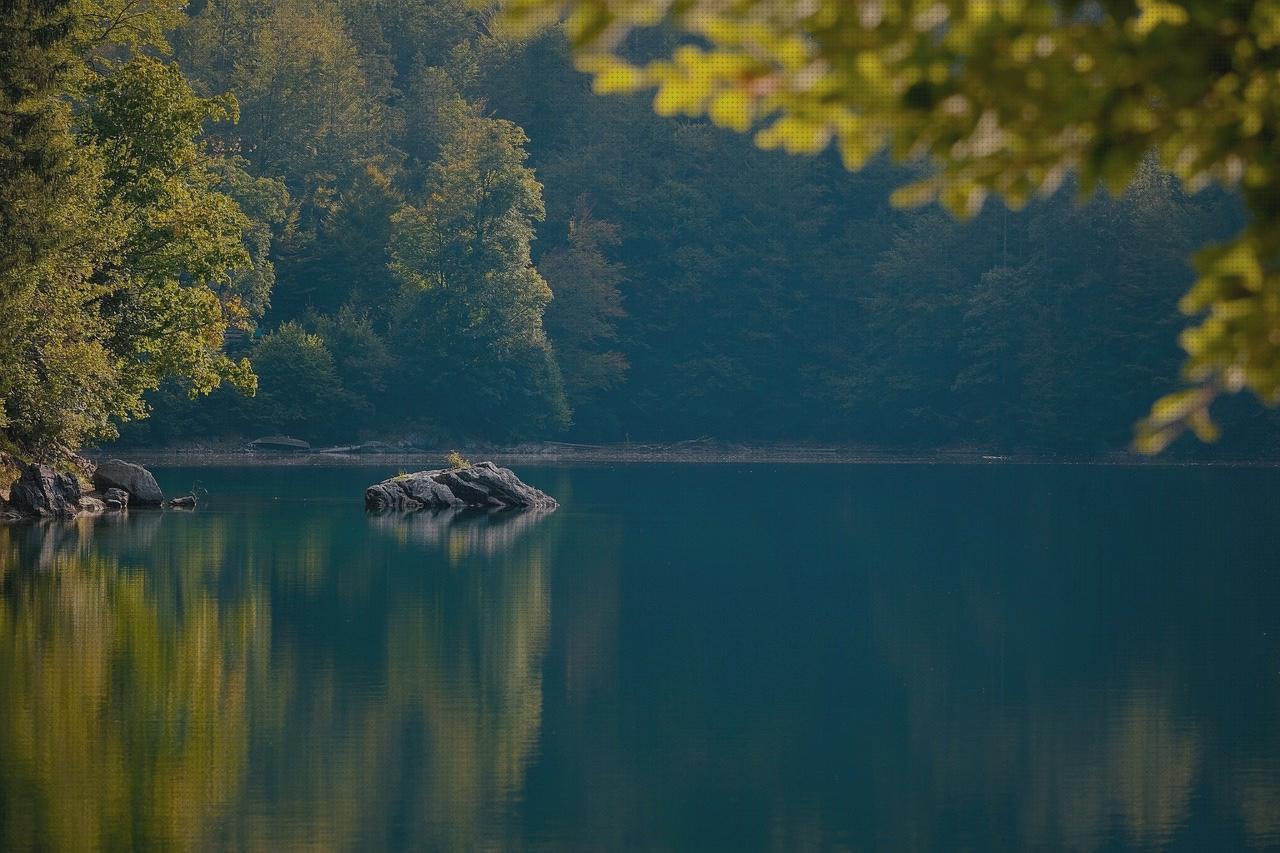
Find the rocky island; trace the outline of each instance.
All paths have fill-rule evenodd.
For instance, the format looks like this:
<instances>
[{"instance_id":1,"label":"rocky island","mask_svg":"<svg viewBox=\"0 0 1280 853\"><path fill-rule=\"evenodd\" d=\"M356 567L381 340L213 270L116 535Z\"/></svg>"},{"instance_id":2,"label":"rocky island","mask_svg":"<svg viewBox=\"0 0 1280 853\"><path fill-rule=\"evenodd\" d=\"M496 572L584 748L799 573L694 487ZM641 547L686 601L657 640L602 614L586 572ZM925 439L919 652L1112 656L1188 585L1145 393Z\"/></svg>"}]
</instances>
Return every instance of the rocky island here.
<instances>
[{"instance_id":1,"label":"rocky island","mask_svg":"<svg viewBox=\"0 0 1280 853\"><path fill-rule=\"evenodd\" d=\"M402 474L369 487L365 491L365 509L377 511L473 506L523 508L555 508L559 505L554 498L520 480L511 470L486 461L466 466Z\"/></svg>"}]
</instances>

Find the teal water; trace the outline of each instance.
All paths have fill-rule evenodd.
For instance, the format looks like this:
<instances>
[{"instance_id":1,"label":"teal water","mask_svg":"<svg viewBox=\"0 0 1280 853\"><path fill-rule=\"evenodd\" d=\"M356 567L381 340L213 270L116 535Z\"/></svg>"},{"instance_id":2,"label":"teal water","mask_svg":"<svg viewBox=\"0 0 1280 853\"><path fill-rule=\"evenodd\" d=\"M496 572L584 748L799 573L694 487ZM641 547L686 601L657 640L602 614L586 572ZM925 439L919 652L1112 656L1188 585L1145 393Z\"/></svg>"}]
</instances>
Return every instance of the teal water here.
<instances>
[{"instance_id":1,"label":"teal water","mask_svg":"<svg viewBox=\"0 0 1280 853\"><path fill-rule=\"evenodd\" d=\"M1233 850L1280 847L1280 470L1018 466L652 466L519 468L520 475L562 500L556 513L366 516L361 490L395 470L315 467L156 469L166 492L184 492L198 481L210 496L197 513L132 510L128 517L0 528L0 849L507 850Z\"/></svg>"}]
</instances>

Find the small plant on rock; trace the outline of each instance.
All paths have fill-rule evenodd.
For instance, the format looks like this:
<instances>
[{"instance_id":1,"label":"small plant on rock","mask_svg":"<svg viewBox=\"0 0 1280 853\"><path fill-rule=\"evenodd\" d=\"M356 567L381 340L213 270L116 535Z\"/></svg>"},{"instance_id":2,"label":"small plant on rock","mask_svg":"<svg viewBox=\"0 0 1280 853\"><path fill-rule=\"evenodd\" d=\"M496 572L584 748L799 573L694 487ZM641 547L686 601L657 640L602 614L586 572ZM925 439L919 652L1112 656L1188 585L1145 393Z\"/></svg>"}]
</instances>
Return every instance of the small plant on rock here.
<instances>
[{"instance_id":1,"label":"small plant on rock","mask_svg":"<svg viewBox=\"0 0 1280 853\"><path fill-rule=\"evenodd\" d=\"M471 467L470 461L465 458L456 450L451 450L447 456L446 461L453 470L463 469Z\"/></svg>"}]
</instances>

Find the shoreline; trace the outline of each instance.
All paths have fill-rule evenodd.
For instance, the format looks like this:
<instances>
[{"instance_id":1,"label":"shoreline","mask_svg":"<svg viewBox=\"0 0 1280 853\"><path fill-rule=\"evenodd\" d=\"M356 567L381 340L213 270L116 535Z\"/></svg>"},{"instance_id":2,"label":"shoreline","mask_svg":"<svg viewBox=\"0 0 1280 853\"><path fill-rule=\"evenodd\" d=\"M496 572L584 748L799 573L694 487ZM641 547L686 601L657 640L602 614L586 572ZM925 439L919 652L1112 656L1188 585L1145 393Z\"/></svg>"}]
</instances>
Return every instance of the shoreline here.
<instances>
[{"instance_id":1,"label":"shoreline","mask_svg":"<svg viewBox=\"0 0 1280 853\"><path fill-rule=\"evenodd\" d=\"M500 465L684 464L891 465L1068 465L1108 467L1195 467L1280 468L1280 459L1207 460L1147 457L1131 453L1065 455L1026 453L998 453L964 450L905 451L868 448L815 448L794 446L636 445L575 445L550 443L535 447L485 448L459 451L469 458L492 461ZM143 465L166 466L349 466L369 467L411 465L421 468L444 467L447 450L368 453L304 452L271 452L193 448L124 448L83 452L94 461L119 457Z\"/></svg>"}]
</instances>

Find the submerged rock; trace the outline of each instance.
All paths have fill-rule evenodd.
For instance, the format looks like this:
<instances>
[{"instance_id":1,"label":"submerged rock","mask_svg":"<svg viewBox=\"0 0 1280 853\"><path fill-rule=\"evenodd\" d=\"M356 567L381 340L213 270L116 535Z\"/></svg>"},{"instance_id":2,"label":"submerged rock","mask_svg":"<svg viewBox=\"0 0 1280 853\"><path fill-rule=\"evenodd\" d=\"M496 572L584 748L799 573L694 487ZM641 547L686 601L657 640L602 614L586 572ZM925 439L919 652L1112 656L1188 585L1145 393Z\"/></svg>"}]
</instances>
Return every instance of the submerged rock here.
<instances>
[{"instance_id":1,"label":"submerged rock","mask_svg":"<svg viewBox=\"0 0 1280 853\"><path fill-rule=\"evenodd\" d=\"M127 509L129 501L129 493L123 489L115 488L108 488L103 494L103 498L106 506L111 509Z\"/></svg>"},{"instance_id":2,"label":"submerged rock","mask_svg":"<svg viewBox=\"0 0 1280 853\"><path fill-rule=\"evenodd\" d=\"M187 495L174 498L168 501L169 508L182 509L195 509L197 505L197 498L193 495Z\"/></svg>"},{"instance_id":3,"label":"submerged rock","mask_svg":"<svg viewBox=\"0 0 1280 853\"><path fill-rule=\"evenodd\" d=\"M118 459L114 459L98 464L92 478L94 486L100 490L120 489L128 493L131 503L141 505L160 505L163 501L163 495L153 475L146 469L139 465L128 463Z\"/></svg>"},{"instance_id":4,"label":"submerged rock","mask_svg":"<svg viewBox=\"0 0 1280 853\"><path fill-rule=\"evenodd\" d=\"M376 441L372 441L360 444L330 447L316 450L315 452L323 454L352 455L373 455L412 452L406 449L398 448L384 442Z\"/></svg>"},{"instance_id":5,"label":"submerged rock","mask_svg":"<svg viewBox=\"0 0 1280 853\"><path fill-rule=\"evenodd\" d=\"M554 508L559 505L554 498L523 482L509 469L496 467L492 462L484 462L464 468L444 469L399 475L369 487L365 492L366 508L372 510L410 510L428 507L433 508L475 506Z\"/></svg>"},{"instance_id":6,"label":"submerged rock","mask_svg":"<svg viewBox=\"0 0 1280 853\"><path fill-rule=\"evenodd\" d=\"M20 515L56 516L74 516L78 510L81 494L79 482L73 475L57 472L48 466L33 463L23 467L21 475L11 488L9 505Z\"/></svg>"},{"instance_id":7,"label":"submerged rock","mask_svg":"<svg viewBox=\"0 0 1280 853\"><path fill-rule=\"evenodd\" d=\"M254 451L261 452L280 452L289 453L294 452L305 453L311 451L311 446L308 442L288 436L278 435L259 437L249 443L249 448Z\"/></svg>"}]
</instances>

